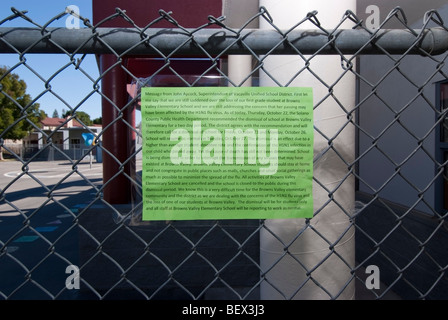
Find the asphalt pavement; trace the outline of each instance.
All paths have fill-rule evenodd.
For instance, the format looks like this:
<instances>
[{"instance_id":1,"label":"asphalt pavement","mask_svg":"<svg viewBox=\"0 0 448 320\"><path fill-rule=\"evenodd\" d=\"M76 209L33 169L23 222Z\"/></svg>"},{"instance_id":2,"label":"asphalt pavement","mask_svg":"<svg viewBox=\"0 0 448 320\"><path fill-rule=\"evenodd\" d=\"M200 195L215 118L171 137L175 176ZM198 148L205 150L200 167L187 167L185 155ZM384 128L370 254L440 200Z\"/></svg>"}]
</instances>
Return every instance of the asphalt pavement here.
<instances>
[{"instance_id":1,"label":"asphalt pavement","mask_svg":"<svg viewBox=\"0 0 448 320\"><path fill-rule=\"evenodd\" d=\"M75 165L67 161L51 162L33 162L26 166L17 161L0 161L0 299L23 299L27 300L46 299L80 299L79 290L69 290L66 285L71 273L66 270L69 265L79 266L80 256L79 247L80 227L78 223L78 215L86 205L94 206L102 204L98 196L102 183L102 164L85 162ZM356 299L361 300L375 299L377 295L366 289L362 281L356 281ZM392 291L383 298L388 299L400 299ZM363 269L359 269L357 275L361 278L367 277Z\"/></svg>"},{"instance_id":2,"label":"asphalt pavement","mask_svg":"<svg viewBox=\"0 0 448 320\"><path fill-rule=\"evenodd\" d=\"M65 283L70 274L65 272L69 264L78 265L78 229L76 225L77 214L81 207L87 204L95 204L102 181L102 163L83 162L75 166L67 161L55 162L33 162L26 166L17 161L1 161L0 167L0 298L19 299L51 299L55 297L63 299L76 299L77 290L67 290Z\"/></svg>"}]
</instances>

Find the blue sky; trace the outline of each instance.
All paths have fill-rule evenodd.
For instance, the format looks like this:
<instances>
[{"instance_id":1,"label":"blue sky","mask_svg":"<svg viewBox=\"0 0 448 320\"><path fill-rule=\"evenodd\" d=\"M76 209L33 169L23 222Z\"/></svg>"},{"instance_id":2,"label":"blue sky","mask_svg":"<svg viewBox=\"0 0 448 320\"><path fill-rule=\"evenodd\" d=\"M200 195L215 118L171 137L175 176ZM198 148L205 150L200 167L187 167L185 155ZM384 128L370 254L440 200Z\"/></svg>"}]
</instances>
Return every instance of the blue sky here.
<instances>
[{"instance_id":1,"label":"blue sky","mask_svg":"<svg viewBox=\"0 0 448 320\"><path fill-rule=\"evenodd\" d=\"M60 54L29 54L24 56L27 65L20 65L14 70L27 84L27 92L34 98L40 97L37 102L50 118L56 108L60 116L63 109L68 110L68 104L74 109L93 89L93 82L81 72L75 70L74 66L70 66L58 74L50 83L52 90L54 94L48 92L39 97L45 89L44 81L33 73L37 73L46 80L53 76L62 67L70 62L68 56ZM21 11L28 10L27 15L38 24L42 25L65 10L67 6L74 5L79 8L80 15L92 21L92 0L77 1L51 0L37 1L33 0L0 0L0 21L12 14L11 6ZM78 110L86 112L94 119L101 116L101 97L95 94L79 106ZM81 64L81 68L89 74L91 78L97 79L99 75L97 64L93 55L88 55ZM20 63L19 55L15 54L0 54L0 65L12 67ZM4 23L0 27L34 27L30 23L19 18ZM65 17L52 23L49 27L65 27L67 18Z\"/></svg>"}]
</instances>

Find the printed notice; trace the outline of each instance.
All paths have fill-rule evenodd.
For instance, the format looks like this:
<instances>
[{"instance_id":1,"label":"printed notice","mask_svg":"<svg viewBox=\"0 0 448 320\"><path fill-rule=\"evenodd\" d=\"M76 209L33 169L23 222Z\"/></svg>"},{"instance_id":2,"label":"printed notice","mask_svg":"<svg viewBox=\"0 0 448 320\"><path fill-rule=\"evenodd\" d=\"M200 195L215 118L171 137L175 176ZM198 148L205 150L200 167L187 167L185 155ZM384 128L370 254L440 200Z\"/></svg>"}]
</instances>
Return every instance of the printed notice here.
<instances>
[{"instance_id":1,"label":"printed notice","mask_svg":"<svg viewBox=\"0 0 448 320\"><path fill-rule=\"evenodd\" d=\"M193 87L189 88L173 87L143 88L141 93L143 148L142 184L143 192L143 220L193 220L310 218L313 214L312 180L313 174L313 103L312 88L284 87Z\"/></svg>"}]
</instances>

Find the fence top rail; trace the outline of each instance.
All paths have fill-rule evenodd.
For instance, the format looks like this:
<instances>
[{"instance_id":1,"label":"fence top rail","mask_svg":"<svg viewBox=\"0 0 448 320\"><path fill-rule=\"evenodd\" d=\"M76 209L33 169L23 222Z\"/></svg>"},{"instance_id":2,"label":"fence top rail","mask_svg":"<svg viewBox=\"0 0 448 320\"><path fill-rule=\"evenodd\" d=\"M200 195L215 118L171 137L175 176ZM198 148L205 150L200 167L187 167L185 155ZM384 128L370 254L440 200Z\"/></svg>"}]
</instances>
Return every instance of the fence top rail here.
<instances>
[{"instance_id":1,"label":"fence top rail","mask_svg":"<svg viewBox=\"0 0 448 320\"><path fill-rule=\"evenodd\" d=\"M88 54L145 55L175 54L186 55L204 55L251 54L255 55L272 54L313 54L329 55L336 54L402 54L439 55L448 51L448 30L441 27L422 29L381 29L374 31L363 29L343 29L332 31L313 29L296 29L285 32L272 29L252 29L234 30L227 28L218 29L214 28L195 29L171 28L166 29L152 28L141 30L134 28L84 28L78 29L56 28L12 28L0 27L0 53L51 53Z\"/></svg>"}]
</instances>

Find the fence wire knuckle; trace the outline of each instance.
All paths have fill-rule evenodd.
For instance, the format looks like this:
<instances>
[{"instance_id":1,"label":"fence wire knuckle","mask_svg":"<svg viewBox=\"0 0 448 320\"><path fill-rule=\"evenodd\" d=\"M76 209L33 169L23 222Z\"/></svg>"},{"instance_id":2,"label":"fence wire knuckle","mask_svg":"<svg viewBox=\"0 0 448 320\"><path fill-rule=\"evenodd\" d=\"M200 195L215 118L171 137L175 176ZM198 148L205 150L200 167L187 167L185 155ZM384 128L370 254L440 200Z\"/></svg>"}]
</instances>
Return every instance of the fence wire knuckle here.
<instances>
[{"instance_id":1,"label":"fence wire knuckle","mask_svg":"<svg viewBox=\"0 0 448 320\"><path fill-rule=\"evenodd\" d=\"M158 10L152 19L143 22L119 7L95 24L70 7L45 22L35 21L28 12L11 8L12 13L0 18L0 54L15 57L11 65L0 68L0 151L4 159L0 160L0 299L107 299L135 297L142 299L213 299L223 292L232 299L264 299L266 292L280 299L355 299L366 293L373 299L447 299L447 295L448 185L447 67L448 31L442 11L432 10L422 13L422 25L418 30L401 7L393 8L375 29L367 27L360 14L347 9L335 25L328 26L317 10L306 13L287 29L282 29L266 7L262 6L238 26L230 25L225 15L207 14L205 23L186 27L175 11ZM158 86L166 76L168 86L203 87L212 73L221 86L305 86L310 82L314 87L314 155L313 196L316 200L312 218L295 219L279 228L277 220L142 221L144 182L142 178L143 128L130 115L140 109L141 87ZM237 80L229 73L229 57L240 55L251 58L250 70ZM117 98L105 84L118 75L126 80L127 99ZM103 123L95 125L84 115L95 98L101 104ZM373 289L367 286L365 269L376 265L381 272L381 283ZM128 203L118 205L104 195L122 186L130 196ZM39 112L48 100L67 112L61 117L44 117ZM187 74L178 64L197 59L207 65L196 74ZM77 78L89 87L73 85L70 93L61 89L60 81ZM79 19L83 27L71 29L55 27L64 19ZM76 266L80 277L68 284L67 266ZM126 156L109 140L126 143ZM261 247L261 238L279 251L274 253ZM94 136L91 145L85 145L80 132ZM10 85L15 79L25 92L17 94ZM25 85L18 82L18 73L25 74L31 81ZM272 68L271 59L283 55L285 61ZM149 74L137 63L155 63ZM48 66L41 67L35 58L48 57ZM279 274L292 277L285 284L278 280ZM28 27L9 27L16 22L27 23ZM353 92L344 87L352 80ZM253 21L264 27L252 29ZM399 25L397 29L386 29L390 24ZM92 58L97 69L91 70Z\"/></svg>"}]
</instances>

